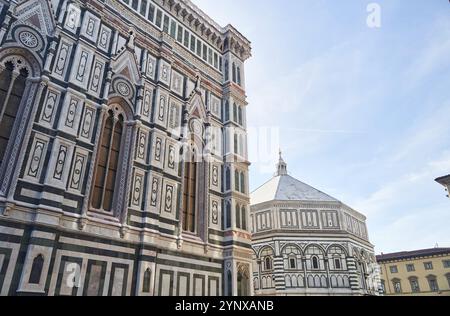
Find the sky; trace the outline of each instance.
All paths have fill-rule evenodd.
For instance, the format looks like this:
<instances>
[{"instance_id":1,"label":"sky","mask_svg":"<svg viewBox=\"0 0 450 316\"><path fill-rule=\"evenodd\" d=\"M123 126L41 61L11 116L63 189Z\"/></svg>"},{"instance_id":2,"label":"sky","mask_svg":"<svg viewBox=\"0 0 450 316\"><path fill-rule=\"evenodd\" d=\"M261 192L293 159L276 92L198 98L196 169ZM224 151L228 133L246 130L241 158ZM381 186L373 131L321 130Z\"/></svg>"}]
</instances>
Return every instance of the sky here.
<instances>
[{"instance_id":1,"label":"sky","mask_svg":"<svg viewBox=\"0 0 450 316\"><path fill-rule=\"evenodd\" d=\"M195 4L221 25L232 24L252 42L252 57L245 65L246 87L249 103L247 114L251 166L250 183L252 191L273 177L280 147L291 175L329 194L367 216L370 239L375 246L377 254L436 247L450 247L450 202L441 186L433 179L450 173L450 4L448 0L386 0L380 1L350 0L344 1L324 0L194 0ZM375 2L380 9L380 28L368 27L368 6ZM272 138L270 152L262 145Z\"/></svg>"}]
</instances>

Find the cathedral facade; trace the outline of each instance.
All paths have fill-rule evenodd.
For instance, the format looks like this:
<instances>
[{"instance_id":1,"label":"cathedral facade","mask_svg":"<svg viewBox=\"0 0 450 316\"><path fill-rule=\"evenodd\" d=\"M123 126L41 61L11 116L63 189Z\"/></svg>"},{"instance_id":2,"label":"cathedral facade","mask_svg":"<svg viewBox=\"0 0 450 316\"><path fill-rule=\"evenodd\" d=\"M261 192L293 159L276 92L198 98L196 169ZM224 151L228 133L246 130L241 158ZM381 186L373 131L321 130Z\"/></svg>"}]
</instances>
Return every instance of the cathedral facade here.
<instances>
[{"instance_id":1,"label":"cathedral facade","mask_svg":"<svg viewBox=\"0 0 450 316\"><path fill-rule=\"evenodd\" d=\"M251 235L247 226L249 215L248 169L246 137L246 105L244 63L251 55L250 42L232 26L221 27L188 0L0 0L0 295L134 296L188 296L253 295Z\"/></svg>"},{"instance_id":2,"label":"cathedral facade","mask_svg":"<svg viewBox=\"0 0 450 316\"><path fill-rule=\"evenodd\" d=\"M280 154L280 159L275 177L251 194L251 219L254 255L253 266L253 284L256 296L354 296L379 295L380 281L379 271L374 252L374 246L370 243L364 216L336 199L288 175L287 166Z\"/></svg>"}]
</instances>

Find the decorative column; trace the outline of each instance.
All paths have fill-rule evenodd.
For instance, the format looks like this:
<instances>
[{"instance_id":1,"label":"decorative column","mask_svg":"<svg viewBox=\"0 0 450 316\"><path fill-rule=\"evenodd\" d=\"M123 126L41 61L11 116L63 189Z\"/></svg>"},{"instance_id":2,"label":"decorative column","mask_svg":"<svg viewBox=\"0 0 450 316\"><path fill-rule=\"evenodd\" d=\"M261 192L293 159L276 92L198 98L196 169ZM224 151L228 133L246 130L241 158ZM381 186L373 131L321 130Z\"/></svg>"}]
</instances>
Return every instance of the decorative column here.
<instances>
[{"instance_id":1,"label":"decorative column","mask_svg":"<svg viewBox=\"0 0 450 316\"><path fill-rule=\"evenodd\" d=\"M109 69L105 80L105 84L103 92L102 104L96 104L98 119L97 128L95 132L94 130L95 136L94 143L94 147L91 160L89 164L86 168L88 169L87 184L84 193L84 199L81 213L81 217L79 218L78 227L79 230L84 230L85 226L87 223L87 214L89 209L90 195L93 184L94 171L98 153L100 140L105 114L108 108L107 106L109 91L113 74L112 70Z\"/></svg>"},{"instance_id":2,"label":"decorative column","mask_svg":"<svg viewBox=\"0 0 450 316\"><path fill-rule=\"evenodd\" d=\"M276 242L275 243L275 250L273 262L273 268L275 280L275 287L276 291L284 291L286 288L284 273L284 258L281 256L280 251L280 246L278 241Z\"/></svg>"},{"instance_id":3,"label":"decorative column","mask_svg":"<svg viewBox=\"0 0 450 316\"><path fill-rule=\"evenodd\" d=\"M347 257L347 265L349 273L349 277L351 290L355 292L359 292L360 288L359 284L357 268L356 267L356 262L354 257Z\"/></svg>"},{"instance_id":4,"label":"decorative column","mask_svg":"<svg viewBox=\"0 0 450 316\"><path fill-rule=\"evenodd\" d=\"M127 231L128 203L128 198L130 194L131 185L132 183L133 171L134 149L136 145L137 132L141 125L141 121L130 121L125 123L127 127L127 134L125 146L126 150L126 155L124 155L123 160L124 161L122 171L119 194L118 209L122 211L120 215L121 225L121 236L123 239Z\"/></svg>"},{"instance_id":5,"label":"decorative column","mask_svg":"<svg viewBox=\"0 0 450 316\"><path fill-rule=\"evenodd\" d=\"M24 102L26 102L20 123L15 136L15 141L11 150L10 158L4 176L1 192L7 195L9 200L12 200L16 189L21 167L25 158L26 148L28 144L27 141L31 136L32 124L29 122L33 122L36 114L43 90L47 85L47 81L41 79L40 77L27 79L25 91L20 107L22 108ZM11 187L8 189L11 179Z\"/></svg>"},{"instance_id":6,"label":"decorative column","mask_svg":"<svg viewBox=\"0 0 450 316\"><path fill-rule=\"evenodd\" d=\"M331 289L331 285L330 272L329 261L329 257L327 256L325 256L324 260L327 276L327 284L329 289Z\"/></svg>"}]
</instances>

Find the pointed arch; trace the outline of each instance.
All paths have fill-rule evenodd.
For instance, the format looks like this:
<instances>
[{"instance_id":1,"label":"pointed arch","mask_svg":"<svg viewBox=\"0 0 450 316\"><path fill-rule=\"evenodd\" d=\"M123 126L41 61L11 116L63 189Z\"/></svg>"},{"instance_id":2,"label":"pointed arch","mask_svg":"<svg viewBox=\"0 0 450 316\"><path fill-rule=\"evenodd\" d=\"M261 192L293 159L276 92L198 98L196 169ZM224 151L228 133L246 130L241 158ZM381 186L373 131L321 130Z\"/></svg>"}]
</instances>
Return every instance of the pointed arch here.
<instances>
[{"instance_id":1,"label":"pointed arch","mask_svg":"<svg viewBox=\"0 0 450 316\"><path fill-rule=\"evenodd\" d=\"M44 258L42 254L40 254L34 258L29 278L29 283L32 284L40 284L43 270L44 262Z\"/></svg>"},{"instance_id":2,"label":"pointed arch","mask_svg":"<svg viewBox=\"0 0 450 316\"><path fill-rule=\"evenodd\" d=\"M118 194L120 185L124 185L121 180L124 176L124 166L128 165L126 153L130 150L126 137L131 127L127 125L128 120L130 116L130 112L125 102L119 98L112 98L108 107L103 115L103 122L100 134L100 140L97 149L97 155L94 173L94 178L91 193L91 209L114 216L118 216L120 211L118 203L120 198Z\"/></svg>"},{"instance_id":3,"label":"pointed arch","mask_svg":"<svg viewBox=\"0 0 450 316\"><path fill-rule=\"evenodd\" d=\"M56 23L51 5L48 0L27 0L20 3L15 7L13 15L17 18L16 22L12 24L11 29L17 24L24 24L34 28L38 30L42 33L49 37L53 37L56 27Z\"/></svg>"}]
</instances>

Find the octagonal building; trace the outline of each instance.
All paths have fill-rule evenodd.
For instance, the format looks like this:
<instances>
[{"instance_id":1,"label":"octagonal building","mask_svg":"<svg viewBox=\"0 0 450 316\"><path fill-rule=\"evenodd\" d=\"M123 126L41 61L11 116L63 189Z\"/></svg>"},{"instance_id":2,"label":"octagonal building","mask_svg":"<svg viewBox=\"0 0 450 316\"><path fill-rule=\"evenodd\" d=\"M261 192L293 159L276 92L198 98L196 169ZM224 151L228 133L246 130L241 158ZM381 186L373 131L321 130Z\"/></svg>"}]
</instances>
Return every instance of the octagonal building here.
<instances>
[{"instance_id":1,"label":"octagonal building","mask_svg":"<svg viewBox=\"0 0 450 316\"><path fill-rule=\"evenodd\" d=\"M379 272L374 253L374 247L369 240L365 216L336 199L290 176L287 171L287 165L279 154L280 158L275 176L251 194L251 220L254 256L253 265L253 283L256 295L301 296L330 295L348 296L379 295Z\"/></svg>"}]
</instances>

